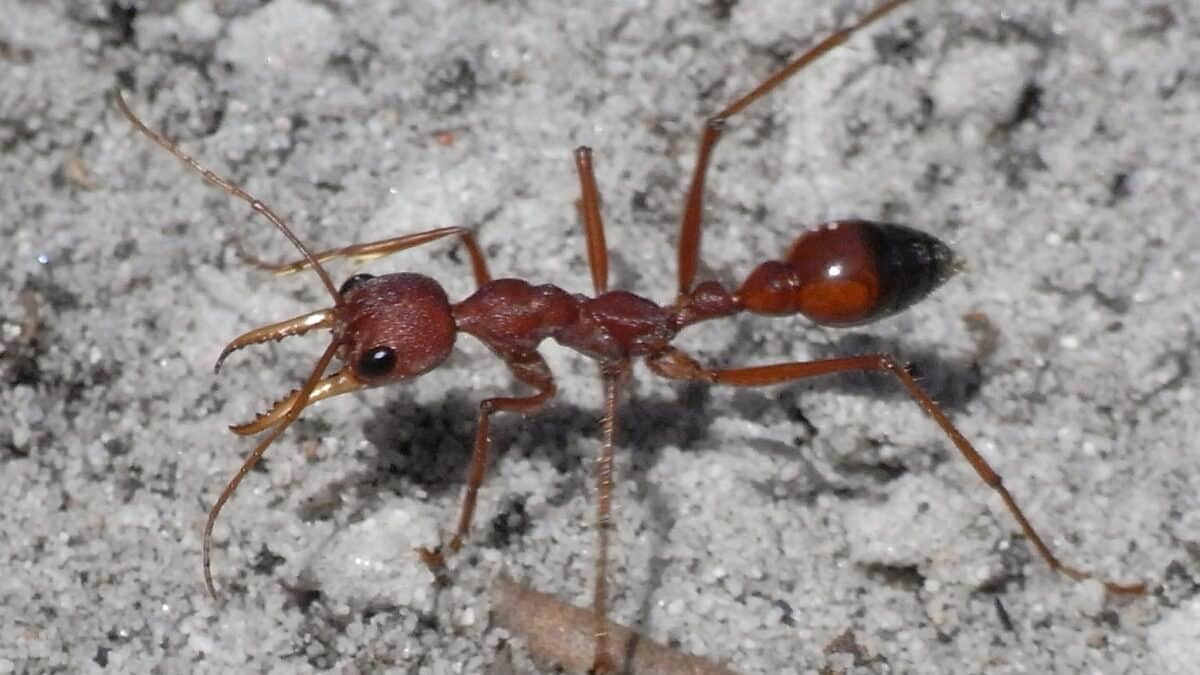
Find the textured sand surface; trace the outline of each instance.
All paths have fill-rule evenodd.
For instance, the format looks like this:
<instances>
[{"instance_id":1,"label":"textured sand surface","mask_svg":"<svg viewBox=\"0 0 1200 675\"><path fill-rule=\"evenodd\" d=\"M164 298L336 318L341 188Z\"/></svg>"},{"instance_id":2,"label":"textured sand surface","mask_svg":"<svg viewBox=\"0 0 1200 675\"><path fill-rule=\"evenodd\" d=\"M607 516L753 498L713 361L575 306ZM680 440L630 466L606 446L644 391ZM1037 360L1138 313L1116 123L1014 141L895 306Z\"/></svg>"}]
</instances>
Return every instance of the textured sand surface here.
<instances>
[{"instance_id":1,"label":"textured sand surface","mask_svg":"<svg viewBox=\"0 0 1200 675\"><path fill-rule=\"evenodd\" d=\"M701 120L870 2L813 2L615 2L577 10L546 3L224 1L103 3L0 0L0 410L0 672L351 672L476 673L532 670L524 651L490 623L486 586L500 570L577 605L588 602L592 564L590 463L598 448L600 389L593 364L552 344L544 349L562 393L543 415L496 420L496 451L470 543L439 590L410 549L434 543L455 519L478 400L515 389L500 362L467 338L446 366L410 384L327 401L306 412L244 484L216 527L215 571L221 602L202 590L199 532L209 505L253 445L226 432L304 380L325 342L316 335L236 353L214 378L211 362L233 335L329 303L314 275L275 279L239 262L231 238L267 259L295 257L279 233L135 133L111 103L118 80L147 121L275 207L314 248L455 224L476 228L495 273L590 290L570 149L593 146L611 253L610 283L665 302L673 296L677 218ZM1162 585L1153 596L1125 601L1051 573L1008 514L918 408L884 377L842 377L753 392L670 386L641 370L621 412L613 586L613 617L743 673L1183 673L1200 660L1200 404L1196 361L1200 323L1200 15L1195 3L917 1L870 29L733 122L710 175L703 275L732 283L814 223L847 215L911 223L951 242L970 269L902 316L844 332L814 327L799 319L723 321L685 332L679 343L709 364L747 364L885 350L911 362L966 435L979 445L1061 557L1106 577ZM372 264L366 270L433 274L458 299L472 289L462 250L448 242Z\"/></svg>"}]
</instances>

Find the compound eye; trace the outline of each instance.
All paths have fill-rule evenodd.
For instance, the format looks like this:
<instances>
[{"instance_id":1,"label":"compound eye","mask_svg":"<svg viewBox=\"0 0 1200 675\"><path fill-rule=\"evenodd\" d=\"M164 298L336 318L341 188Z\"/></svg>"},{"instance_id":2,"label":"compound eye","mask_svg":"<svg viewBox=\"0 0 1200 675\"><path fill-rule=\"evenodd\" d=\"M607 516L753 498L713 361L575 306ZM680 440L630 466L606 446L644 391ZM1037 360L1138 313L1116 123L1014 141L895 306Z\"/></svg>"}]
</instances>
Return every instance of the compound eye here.
<instances>
[{"instance_id":1,"label":"compound eye","mask_svg":"<svg viewBox=\"0 0 1200 675\"><path fill-rule=\"evenodd\" d=\"M347 295L348 293L357 288L370 279L374 278L374 275L363 273L359 273L348 278L342 285L339 290L339 294L343 296Z\"/></svg>"},{"instance_id":2,"label":"compound eye","mask_svg":"<svg viewBox=\"0 0 1200 675\"><path fill-rule=\"evenodd\" d=\"M369 378L386 376L392 371L396 361L396 353L391 347L380 346L367 350L360 358L357 370L360 375Z\"/></svg>"}]
</instances>

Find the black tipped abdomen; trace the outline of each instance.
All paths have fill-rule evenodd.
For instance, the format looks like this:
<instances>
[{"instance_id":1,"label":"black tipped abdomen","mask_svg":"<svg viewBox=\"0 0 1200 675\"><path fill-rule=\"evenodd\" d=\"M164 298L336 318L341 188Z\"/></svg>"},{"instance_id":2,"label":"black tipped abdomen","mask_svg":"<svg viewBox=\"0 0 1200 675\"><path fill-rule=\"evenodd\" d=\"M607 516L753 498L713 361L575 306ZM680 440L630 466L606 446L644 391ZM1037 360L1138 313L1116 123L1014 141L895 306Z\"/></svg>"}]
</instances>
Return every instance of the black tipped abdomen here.
<instances>
[{"instance_id":1,"label":"black tipped abdomen","mask_svg":"<svg viewBox=\"0 0 1200 675\"><path fill-rule=\"evenodd\" d=\"M785 260L765 262L752 272L737 293L737 299L747 310L761 314L778 315L799 313L818 323L835 326L849 326L877 320L902 310L927 295L952 275L959 267L958 259L948 246L933 236L902 225L859 220L846 220L827 223L798 237Z\"/></svg>"},{"instance_id":2,"label":"black tipped abdomen","mask_svg":"<svg viewBox=\"0 0 1200 675\"><path fill-rule=\"evenodd\" d=\"M873 320L897 313L925 297L942 284L961 267L959 259L945 243L929 234L902 225L861 221L864 244L871 250L878 269L877 275L880 280L880 292L875 311L868 320Z\"/></svg>"}]
</instances>

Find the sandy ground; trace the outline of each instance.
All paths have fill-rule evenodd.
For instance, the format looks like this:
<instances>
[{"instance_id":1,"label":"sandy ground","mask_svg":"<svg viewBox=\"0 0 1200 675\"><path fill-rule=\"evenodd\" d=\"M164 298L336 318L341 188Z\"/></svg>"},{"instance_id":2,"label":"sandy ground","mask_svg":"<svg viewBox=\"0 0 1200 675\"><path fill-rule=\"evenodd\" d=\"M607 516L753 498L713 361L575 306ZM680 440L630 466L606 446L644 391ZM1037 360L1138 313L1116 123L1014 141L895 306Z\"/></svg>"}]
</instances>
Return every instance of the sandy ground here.
<instances>
[{"instance_id":1,"label":"sandy ground","mask_svg":"<svg viewBox=\"0 0 1200 675\"><path fill-rule=\"evenodd\" d=\"M534 672L525 649L491 622L486 587L501 570L570 602L587 604L592 566L590 462L597 452L600 390L593 364L552 344L544 348L562 392L543 415L501 419L472 541L438 588L410 550L436 541L456 516L477 401L513 389L503 365L467 338L446 366L409 384L339 398L309 409L247 480L216 527L217 603L202 590L199 532L209 505L252 445L226 432L302 381L325 343L315 335L237 353L216 378L210 365L226 341L247 329L329 304L313 274L277 279L240 263L231 239L270 259L295 257L278 232L133 132L111 103L119 81L146 120L277 208L305 241L319 248L453 224L476 228L495 272L590 291L569 150L582 143L594 147L611 252L611 283L666 302L674 293L676 226L700 121L820 35L867 9L867 1L775 2L618 2L581 10L545 3L240 1L4 2L0 39L0 321L0 613L0 673ZM923 303L892 319L847 331L817 328L799 319L722 321L686 332L679 343L710 364L748 364L886 350L907 361L997 469L1058 554L1104 578L1150 582L1153 594L1126 601L1055 574L1032 551L1011 517L920 410L884 377L840 377L753 392L670 386L641 369L621 413L612 615L654 637L748 673L1185 673L1200 661L1200 466L1197 353L1200 324L1200 11L1195 3L917 1L860 35L733 123L710 178L703 275L734 283L812 224L846 215L911 223L951 242L970 268ZM366 270L433 274L458 299L472 289L462 250L448 242L372 264Z\"/></svg>"}]
</instances>

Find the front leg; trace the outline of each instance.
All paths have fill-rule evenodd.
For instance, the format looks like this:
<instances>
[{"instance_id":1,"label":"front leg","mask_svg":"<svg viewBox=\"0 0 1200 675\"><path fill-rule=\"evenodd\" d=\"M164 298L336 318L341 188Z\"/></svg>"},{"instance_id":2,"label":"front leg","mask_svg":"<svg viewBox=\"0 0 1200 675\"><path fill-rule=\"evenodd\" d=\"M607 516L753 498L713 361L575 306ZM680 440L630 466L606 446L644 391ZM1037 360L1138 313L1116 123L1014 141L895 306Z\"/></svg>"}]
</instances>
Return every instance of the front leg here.
<instances>
[{"instance_id":1,"label":"front leg","mask_svg":"<svg viewBox=\"0 0 1200 675\"><path fill-rule=\"evenodd\" d=\"M357 264L366 263L451 236L458 237L465 247L470 258L476 286L481 286L491 280L486 260L473 232L465 227L448 226L372 242L357 244L315 252L312 259L307 258L289 262L275 263L264 260L238 247L238 256L249 264L279 276L291 274L311 267L314 261L322 263L332 260L345 259Z\"/></svg>"},{"instance_id":2,"label":"front leg","mask_svg":"<svg viewBox=\"0 0 1200 675\"><path fill-rule=\"evenodd\" d=\"M490 445L489 429L491 414L501 411L518 413L524 415L539 411L556 393L553 376L543 358L535 351L510 357L507 361L510 370L518 380L535 388L538 392L528 397L496 397L482 400L477 417L475 441L459 518L453 535L447 545L431 549L422 547L417 550L423 562L435 573L444 566L446 556L458 552L471 527L479 489L483 481L489 457Z\"/></svg>"}]
</instances>

